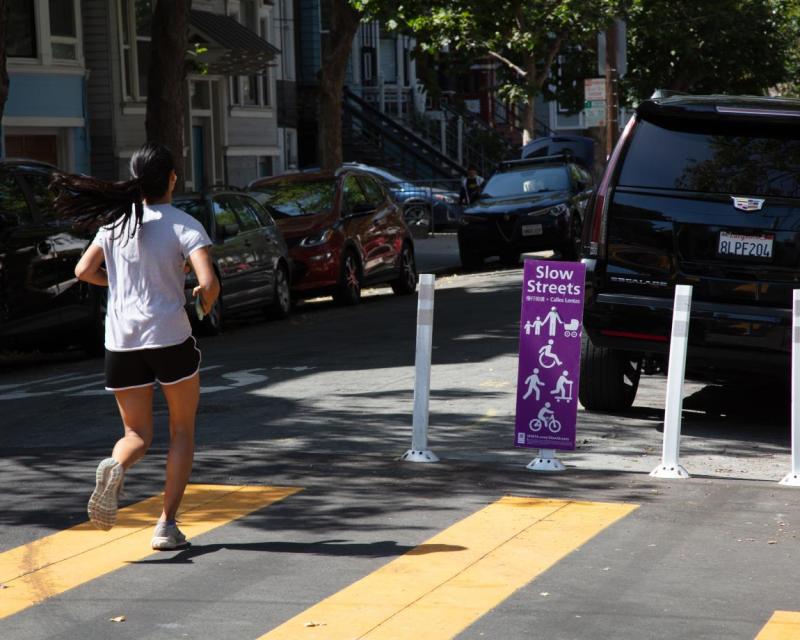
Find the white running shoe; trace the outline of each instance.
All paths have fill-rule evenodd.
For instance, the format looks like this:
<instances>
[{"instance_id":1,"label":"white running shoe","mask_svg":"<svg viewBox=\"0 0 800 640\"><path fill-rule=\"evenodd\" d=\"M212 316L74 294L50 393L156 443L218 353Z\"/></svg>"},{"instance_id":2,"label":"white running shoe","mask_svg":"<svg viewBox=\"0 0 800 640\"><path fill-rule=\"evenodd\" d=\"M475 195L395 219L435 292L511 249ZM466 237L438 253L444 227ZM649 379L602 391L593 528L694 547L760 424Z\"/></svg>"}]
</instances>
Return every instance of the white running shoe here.
<instances>
[{"instance_id":1,"label":"white running shoe","mask_svg":"<svg viewBox=\"0 0 800 640\"><path fill-rule=\"evenodd\" d=\"M107 458L99 463L96 473L96 487L89 500L87 511L91 521L98 529L107 530L112 528L116 522L118 507L118 498L122 488L124 479L124 467L112 458Z\"/></svg>"},{"instance_id":2,"label":"white running shoe","mask_svg":"<svg viewBox=\"0 0 800 640\"><path fill-rule=\"evenodd\" d=\"M185 535L180 531L176 524L168 524L160 520L156 525L153 537L151 543L151 547L155 550L174 550L188 547L190 544L187 540Z\"/></svg>"}]
</instances>

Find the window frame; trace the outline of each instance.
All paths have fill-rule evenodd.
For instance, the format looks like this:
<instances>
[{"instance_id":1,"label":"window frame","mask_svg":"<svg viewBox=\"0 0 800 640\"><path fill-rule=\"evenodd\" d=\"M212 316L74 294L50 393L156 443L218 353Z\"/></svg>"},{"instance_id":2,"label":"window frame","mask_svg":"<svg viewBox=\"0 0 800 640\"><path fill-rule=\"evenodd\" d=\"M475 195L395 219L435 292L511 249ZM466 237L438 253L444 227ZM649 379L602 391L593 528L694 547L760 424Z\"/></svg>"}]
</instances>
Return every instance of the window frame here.
<instances>
[{"instance_id":1,"label":"window frame","mask_svg":"<svg viewBox=\"0 0 800 640\"><path fill-rule=\"evenodd\" d=\"M30 0L33 10L33 37L35 53L33 56L8 56L8 63L68 66L84 66L83 37L82 24L79 0L63 0L71 3L75 37L59 36L54 36L51 31L50 14L49 8L50 0ZM61 58L53 55L53 44L67 44L75 47L75 58Z\"/></svg>"},{"instance_id":2,"label":"window frame","mask_svg":"<svg viewBox=\"0 0 800 640\"><path fill-rule=\"evenodd\" d=\"M231 76L229 80L229 106L232 110L259 111L272 110L275 99L274 77L268 65L261 74L238 75ZM255 34L269 43L268 36L272 24L271 5L266 5L256 0L241 0L229 9L229 16L252 31L252 26L255 26ZM244 17L245 9L244 5L250 2L254 10L255 25L247 25ZM255 102L249 101L245 97L251 85L247 85L255 78L255 86L254 91L256 98Z\"/></svg>"},{"instance_id":3,"label":"window frame","mask_svg":"<svg viewBox=\"0 0 800 640\"><path fill-rule=\"evenodd\" d=\"M80 16L78 8L78 2L71 0L72 4L72 13L74 36L61 36L53 35L52 30L52 21L49 9L49 5L52 0L47 0L48 6L48 28L50 44L49 46L51 55L54 60L73 62L79 61L81 57L80 50L79 28ZM60 58L55 56L54 47L55 44L63 44L73 46L75 50L75 58ZM58 0L62 2L65 0Z\"/></svg>"},{"instance_id":4,"label":"window frame","mask_svg":"<svg viewBox=\"0 0 800 640\"><path fill-rule=\"evenodd\" d=\"M136 5L135 0L117 0L117 14L120 60L123 99L127 102L145 103L147 99L146 87L142 88L139 81L140 76L138 46L138 42L147 42L149 46L152 42L152 36L140 36L136 30ZM129 51L130 71L126 62L125 51ZM122 17L127 12L127 31ZM151 9L155 10L155 5L151 4ZM130 92L127 90L130 83Z\"/></svg>"}]
</instances>

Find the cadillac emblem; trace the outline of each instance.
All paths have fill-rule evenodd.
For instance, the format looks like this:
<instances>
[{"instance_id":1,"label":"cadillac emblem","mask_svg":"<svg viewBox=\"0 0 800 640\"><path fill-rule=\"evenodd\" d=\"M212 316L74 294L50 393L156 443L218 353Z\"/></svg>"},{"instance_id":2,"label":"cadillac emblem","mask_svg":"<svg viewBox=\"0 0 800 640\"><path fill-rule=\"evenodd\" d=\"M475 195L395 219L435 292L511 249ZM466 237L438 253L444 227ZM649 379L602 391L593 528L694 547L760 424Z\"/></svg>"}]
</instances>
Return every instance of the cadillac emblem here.
<instances>
[{"instance_id":1,"label":"cadillac emblem","mask_svg":"<svg viewBox=\"0 0 800 640\"><path fill-rule=\"evenodd\" d=\"M766 200L763 199L740 197L731 196L732 201L735 208L746 212L757 211L761 210Z\"/></svg>"}]
</instances>

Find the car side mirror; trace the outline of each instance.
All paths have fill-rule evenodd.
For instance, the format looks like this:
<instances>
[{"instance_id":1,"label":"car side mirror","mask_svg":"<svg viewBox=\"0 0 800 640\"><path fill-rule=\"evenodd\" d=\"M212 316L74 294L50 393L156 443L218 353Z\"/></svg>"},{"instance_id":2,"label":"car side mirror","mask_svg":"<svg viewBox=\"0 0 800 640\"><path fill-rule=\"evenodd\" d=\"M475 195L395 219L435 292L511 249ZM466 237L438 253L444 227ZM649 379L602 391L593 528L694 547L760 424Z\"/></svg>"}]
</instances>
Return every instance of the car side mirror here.
<instances>
[{"instance_id":1,"label":"car side mirror","mask_svg":"<svg viewBox=\"0 0 800 640\"><path fill-rule=\"evenodd\" d=\"M236 236L239 233L240 229L239 225L235 223L228 223L230 224L225 224L220 227L220 235L221 239L224 239Z\"/></svg>"}]
</instances>

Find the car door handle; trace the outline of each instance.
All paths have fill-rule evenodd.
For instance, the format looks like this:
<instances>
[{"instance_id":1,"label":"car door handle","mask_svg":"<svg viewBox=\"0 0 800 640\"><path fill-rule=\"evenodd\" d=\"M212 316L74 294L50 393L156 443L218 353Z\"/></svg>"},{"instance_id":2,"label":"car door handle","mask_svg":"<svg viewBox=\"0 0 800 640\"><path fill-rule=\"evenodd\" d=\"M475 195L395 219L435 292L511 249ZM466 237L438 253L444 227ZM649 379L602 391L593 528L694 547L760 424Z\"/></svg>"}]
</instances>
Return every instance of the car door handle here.
<instances>
[{"instance_id":1,"label":"car door handle","mask_svg":"<svg viewBox=\"0 0 800 640\"><path fill-rule=\"evenodd\" d=\"M245 246L250 247L252 244L250 240L245 240L244 243Z\"/></svg>"}]
</instances>

